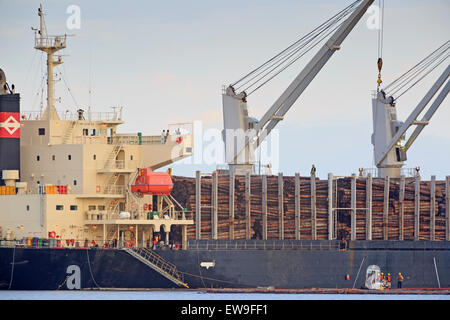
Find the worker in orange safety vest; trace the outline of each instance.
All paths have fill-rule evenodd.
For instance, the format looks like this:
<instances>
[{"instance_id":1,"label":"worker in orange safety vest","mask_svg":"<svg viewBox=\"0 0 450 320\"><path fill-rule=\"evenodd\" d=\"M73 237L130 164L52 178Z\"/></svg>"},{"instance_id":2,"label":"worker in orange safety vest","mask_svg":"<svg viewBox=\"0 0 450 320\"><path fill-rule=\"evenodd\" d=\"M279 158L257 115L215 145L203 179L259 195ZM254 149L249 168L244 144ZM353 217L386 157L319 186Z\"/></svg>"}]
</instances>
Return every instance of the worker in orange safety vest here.
<instances>
[{"instance_id":1,"label":"worker in orange safety vest","mask_svg":"<svg viewBox=\"0 0 450 320\"><path fill-rule=\"evenodd\" d=\"M398 275L398 283L397 288L402 288L402 283L404 279L403 275L399 272Z\"/></svg>"}]
</instances>

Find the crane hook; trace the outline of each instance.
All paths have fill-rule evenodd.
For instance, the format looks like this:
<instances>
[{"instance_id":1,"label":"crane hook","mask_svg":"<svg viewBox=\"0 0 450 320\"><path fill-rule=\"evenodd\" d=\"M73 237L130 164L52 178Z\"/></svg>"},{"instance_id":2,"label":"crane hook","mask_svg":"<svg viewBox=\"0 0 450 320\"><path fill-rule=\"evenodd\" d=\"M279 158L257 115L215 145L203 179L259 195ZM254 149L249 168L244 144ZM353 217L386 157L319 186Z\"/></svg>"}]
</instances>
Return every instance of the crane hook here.
<instances>
[{"instance_id":1,"label":"crane hook","mask_svg":"<svg viewBox=\"0 0 450 320\"><path fill-rule=\"evenodd\" d=\"M383 62L382 58L378 58L377 64L378 68L378 77L377 82L378 86L377 87L377 92L379 89L379 87L382 82L381 77L381 71L383 63Z\"/></svg>"}]
</instances>

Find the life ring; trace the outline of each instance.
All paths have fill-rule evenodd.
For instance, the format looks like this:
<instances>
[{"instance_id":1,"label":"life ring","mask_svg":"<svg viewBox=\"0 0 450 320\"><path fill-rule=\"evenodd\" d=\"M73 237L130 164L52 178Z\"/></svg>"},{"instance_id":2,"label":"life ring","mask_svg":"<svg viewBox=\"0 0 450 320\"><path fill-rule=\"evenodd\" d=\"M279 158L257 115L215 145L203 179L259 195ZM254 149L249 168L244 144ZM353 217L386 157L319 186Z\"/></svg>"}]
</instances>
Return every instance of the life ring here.
<instances>
[{"instance_id":1,"label":"life ring","mask_svg":"<svg viewBox=\"0 0 450 320\"><path fill-rule=\"evenodd\" d=\"M52 231L48 233L50 239L51 238L55 238L56 236L56 232L54 231Z\"/></svg>"},{"instance_id":2,"label":"life ring","mask_svg":"<svg viewBox=\"0 0 450 320\"><path fill-rule=\"evenodd\" d=\"M176 143L180 144L182 141L182 137L181 136L176 139Z\"/></svg>"},{"instance_id":3,"label":"life ring","mask_svg":"<svg viewBox=\"0 0 450 320\"><path fill-rule=\"evenodd\" d=\"M128 247L132 247L134 243L134 241L130 240L129 239L126 243L127 248Z\"/></svg>"},{"instance_id":4,"label":"life ring","mask_svg":"<svg viewBox=\"0 0 450 320\"><path fill-rule=\"evenodd\" d=\"M143 208L146 212L148 209L148 205L146 202L143 207Z\"/></svg>"},{"instance_id":5,"label":"life ring","mask_svg":"<svg viewBox=\"0 0 450 320\"><path fill-rule=\"evenodd\" d=\"M97 184L96 191L98 193L102 192L101 191L101 187L98 185Z\"/></svg>"}]
</instances>

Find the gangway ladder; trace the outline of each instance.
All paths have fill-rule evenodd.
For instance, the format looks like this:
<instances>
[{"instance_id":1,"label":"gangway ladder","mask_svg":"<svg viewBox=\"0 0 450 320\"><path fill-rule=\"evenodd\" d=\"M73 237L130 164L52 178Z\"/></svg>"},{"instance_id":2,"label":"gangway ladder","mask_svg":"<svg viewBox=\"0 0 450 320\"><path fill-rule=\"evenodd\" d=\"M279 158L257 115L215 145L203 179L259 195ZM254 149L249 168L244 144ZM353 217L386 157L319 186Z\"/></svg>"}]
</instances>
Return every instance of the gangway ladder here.
<instances>
[{"instance_id":1,"label":"gangway ladder","mask_svg":"<svg viewBox=\"0 0 450 320\"><path fill-rule=\"evenodd\" d=\"M183 275L177 269L175 265L165 260L160 256L153 251L147 248L133 247L126 247L122 249L132 256L153 269L160 274L170 280L176 284L181 287L189 288L188 284L184 282Z\"/></svg>"}]
</instances>

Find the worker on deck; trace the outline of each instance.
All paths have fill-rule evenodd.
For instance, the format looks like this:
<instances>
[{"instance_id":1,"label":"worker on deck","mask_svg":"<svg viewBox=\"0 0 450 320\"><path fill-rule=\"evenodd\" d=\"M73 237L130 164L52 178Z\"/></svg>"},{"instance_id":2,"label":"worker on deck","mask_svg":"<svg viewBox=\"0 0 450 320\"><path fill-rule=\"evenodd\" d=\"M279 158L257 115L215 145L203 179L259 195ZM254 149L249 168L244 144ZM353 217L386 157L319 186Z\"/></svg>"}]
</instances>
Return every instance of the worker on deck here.
<instances>
[{"instance_id":1,"label":"worker on deck","mask_svg":"<svg viewBox=\"0 0 450 320\"><path fill-rule=\"evenodd\" d=\"M403 275L402 275L400 271L398 274L398 281L397 288L402 288L402 283L404 279Z\"/></svg>"},{"instance_id":2,"label":"worker on deck","mask_svg":"<svg viewBox=\"0 0 450 320\"><path fill-rule=\"evenodd\" d=\"M316 168L314 164L312 164L311 173L310 171L311 175L315 175L316 171Z\"/></svg>"},{"instance_id":3,"label":"worker on deck","mask_svg":"<svg viewBox=\"0 0 450 320\"><path fill-rule=\"evenodd\" d=\"M390 288L391 288L391 277L390 273L388 273L387 280L387 287Z\"/></svg>"},{"instance_id":4,"label":"worker on deck","mask_svg":"<svg viewBox=\"0 0 450 320\"><path fill-rule=\"evenodd\" d=\"M161 134L161 144L165 144L165 140L166 136L165 130L163 130Z\"/></svg>"}]
</instances>

